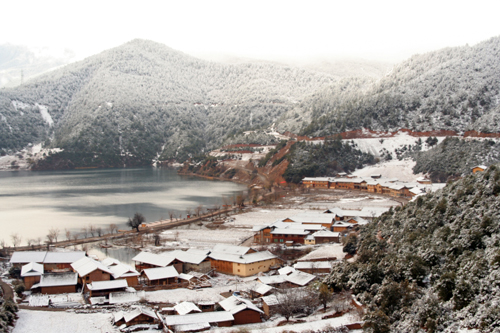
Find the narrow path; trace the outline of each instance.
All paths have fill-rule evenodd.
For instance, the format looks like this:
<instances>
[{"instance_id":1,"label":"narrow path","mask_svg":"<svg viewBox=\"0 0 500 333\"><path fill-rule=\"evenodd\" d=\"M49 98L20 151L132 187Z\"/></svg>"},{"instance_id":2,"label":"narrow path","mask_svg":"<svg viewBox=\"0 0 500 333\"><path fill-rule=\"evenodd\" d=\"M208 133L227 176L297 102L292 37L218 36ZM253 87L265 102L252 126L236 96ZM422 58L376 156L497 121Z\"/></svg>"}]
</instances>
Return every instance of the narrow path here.
<instances>
[{"instance_id":1,"label":"narrow path","mask_svg":"<svg viewBox=\"0 0 500 333\"><path fill-rule=\"evenodd\" d=\"M13 289L6 283L0 278L0 285L3 291L4 299L14 299Z\"/></svg>"}]
</instances>

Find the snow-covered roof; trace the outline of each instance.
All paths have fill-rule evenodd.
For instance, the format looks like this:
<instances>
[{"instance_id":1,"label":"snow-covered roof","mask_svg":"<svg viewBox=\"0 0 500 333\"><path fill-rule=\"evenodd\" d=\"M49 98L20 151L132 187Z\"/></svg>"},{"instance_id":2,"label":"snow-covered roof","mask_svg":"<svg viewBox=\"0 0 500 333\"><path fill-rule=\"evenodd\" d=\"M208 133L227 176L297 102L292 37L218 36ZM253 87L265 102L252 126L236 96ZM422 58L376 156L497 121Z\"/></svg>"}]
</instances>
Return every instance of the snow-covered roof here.
<instances>
[{"instance_id":1,"label":"snow-covered roof","mask_svg":"<svg viewBox=\"0 0 500 333\"><path fill-rule=\"evenodd\" d=\"M93 281L89 284L87 284L87 288L90 290L94 291L107 290L125 288L129 287L128 286L128 282L124 279L121 279L117 280L97 281Z\"/></svg>"},{"instance_id":2,"label":"snow-covered roof","mask_svg":"<svg viewBox=\"0 0 500 333\"><path fill-rule=\"evenodd\" d=\"M256 252L248 254L240 255L232 254L217 252L213 252L208 256L211 258L217 260L233 262L237 263L246 264L262 261L269 260L277 258L276 256L268 251L263 251L259 252Z\"/></svg>"},{"instance_id":3,"label":"snow-covered roof","mask_svg":"<svg viewBox=\"0 0 500 333\"><path fill-rule=\"evenodd\" d=\"M297 285L304 286L306 285L316 278L314 275L303 272L297 270L289 275L284 276L287 281Z\"/></svg>"},{"instance_id":4,"label":"snow-covered roof","mask_svg":"<svg viewBox=\"0 0 500 333\"><path fill-rule=\"evenodd\" d=\"M165 316L165 321L168 326L186 325L190 324L207 323L214 323L230 321L234 321L234 316L230 312L224 311L216 311L214 312L205 312L192 314L182 315L173 315Z\"/></svg>"},{"instance_id":5,"label":"snow-covered roof","mask_svg":"<svg viewBox=\"0 0 500 333\"><path fill-rule=\"evenodd\" d=\"M277 297L275 295L271 295L269 296L265 296L261 298L263 302L265 302L268 306L272 306L280 304L279 303Z\"/></svg>"},{"instance_id":6,"label":"snow-covered roof","mask_svg":"<svg viewBox=\"0 0 500 333\"><path fill-rule=\"evenodd\" d=\"M60 273L46 274L42 275L39 283L32 286L32 289L39 287L46 287L65 286L76 285L78 277L76 273L70 272L65 273Z\"/></svg>"},{"instance_id":7,"label":"snow-covered roof","mask_svg":"<svg viewBox=\"0 0 500 333\"><path fill-rule=\"evenodd\" d=\"M44 269L43 265L35 262L31 262L21 267L21 277L36 276L40 276L44 273Z\"/></svg>"},{"instance_id":8,"label":"snow-covered roof","mask_svg":"<svg viewBox=\"0 0 500 333\"><path fill-rule=\"evenodd\" d=\"M213 301L199 301L198 304L199 306L210 305L215 305L215 302Z\"/></svg>"},{"instance_id":9,"label":"snow-covered roof","mask_svg":"<svg viewBox=\"0 0 500 333\"><path fill-rule=\"evenodd\" d=\"M149 252L141 252L133 258L132 259L133 261L140 262L160 267L165 267L172 263L175 260L175 256L169 255L162 255L156 254Z\"/></svg>"},{"instance_id":10,"label":"snow-covered roof","mask_svg":"<svg viewBox=\"0 0 500 333\"><path fill-rule=\"evenodd\" d=\"M137 308L134 310L133 311L124 313L123 317L125 321L125 322L129 322L140 315L143 314L150 317L155 319L159 319L157 315L151 310L147 308L144 308L140 307L142 308Z\"/></svg>"},{"instance_id":11,"label":"snow-covered roof","mask_svg":"<svg viewBox=\"0 0 500 333\"><path fill-rule=\"evenodd\" d=\"M279 284L283 283L287 281L285 278L286 275L274 275L272 276L262 276L258 277L258 279L260 282L268 285Z\"/></svg>"},{"instance_id":12,"label":"snow-covered roof","mask_svg":"<svg viewBox=\"0 0 500 333\"><path fill-rule=\"evenodd\" d=\"M211 252L212 253L216 252L221 253L225 253L237 255L243 255L247 253L251 248L249 247L239 246L227 244L216 244L213 248Z\"/></svg>"},{"instance_id":13,"label":"snow-covered roof","mask_svg":"<svg viewBox=\"0 0 500 333\"><path fill-rule=\"evenodd\" d=\"M45 257L47 252L45 251L15 251L12 255L10 261L10 263L14 264L19 263L25 264L30 262L43 263Z\"/></svg>"},{"instance_id":14,"label":"snow-covered roof","mask_svg":"<svg viewBox=\"0 0 500 333\"><path fill-rule=\"evenodd\" d=\"M234 315L235 314L247 309L255 311L261 313L265 313L256 306L249 300L239 297L233 295L233 296L227 298L219 303L223 309L229 312Z\"/></svg>"},{"instance_id":15,"label":"snow-covered roof","mask_svg":"<svg viewBox=\"0 0 500 333\"><path fill-rule=\"evenodd\" d=\"M354 220L355 220L358 225L365 225L369 223L369 221L359 216L355 216L355 217L350 218Z\"/></svg>"},{"instance_id":16,"label":"snow-covered roof","mask_svg":"<svg viewBox=\"0 0 500 333\"><path fill-rule=\"evenodd\" d=\"M189 281L195 277L192 275L187 274L183 273L180 273L178 277L180 279L184 280Z\"/></svg>"},{"instance_id":17,"label":"snow-covered roof","mask_svg":"<svg viewBox=\"0 0 500 333\"><path fill-rule=\"evenodd\" d=\"M113 313L113 323L115 323L119 321L124 318L124 314L123 311L120 311Z\"/></svg>"},{"instance_id":18,"label":"snow-covered roof","mask_svg":"<svg viewBox=\"0 0 500 333\"><path fill-rule=\"evenodd\" d=\"M323 237L339 237L340 235L340 233L338 232L334 232L327 230L320 230L322 231L318 231L312 234L314 238L319 237L319 238Z\"/></svg>"},{"instance_id":19,"label":"snow-covered roof","mask_svg":"<svg viewBox=\"0 0 500 333\"><path fill-rule=\"evenodd\" d=\"M328 181L331 179L328 177L307 177L303 178L303 181Z\"/></svg>"},{"instance_id":20,"label":"snow-covered roof","mask_svg":"<svg viewBox=\"0 0 500 333\"><path fill-rule=\"evenodd\" d=\"M274 288L268 285L261 283L257 283L251 290L256 292L259 294L264 295L271 291Z\"/></svg>"},{"instance_id":21,"label":"snow-covered roof","mask_svg":"<svg viewBox=\"0 0 500 333\"><path fill-rule=\"evenodd\" d=\"M278 273L281 275L286 275L290 274L296 270L294 268L289 266L285 266L285 267L278 269Z\"/></svg>"},{"instance_id":22,"label":"snow-covered roof","mask_svg":"<svg viewBox=\"0 0 500 333\"><path fill-rule=\"evenodd\" d=\"M73 251L71 252L47 252L44 261L45 264L56 263L72 263L86 256L84 251Z\"/></svg>"},{"instance_id":23,"label":"snow-covered roof","mask_svg":"<svg viewBox=\"0 0 500 333\"><path fill-rule=\"evenodd\" d=\"M486 170L488 167L484 165L478 165L473 168L480 168L484 170Z\"/></svg>"},{"instance_id":24,"label":"snow-covered roof","mask_svg":"<svg viewBox=\"0 0 500 333\"><path fill-rule=\"evenodd\" d=\"M284 228L277 228L272 231L271 230L271 234L290 235L302 235L304 236L309 234L309 231L306 231L302 229Z\"/></svg>"},{"instance_id":25,"label":"snow-covered roof","mask_svg":"<svg viewBox=\"0 0 500 333\"><path fill-rule=\"evenodd\" d=\"M320 261L314 262L308 261L305 261L301 262L297 262L294 266L295 269L331 269L331 264L327 261Z\"/></svg>"},{"instance_id":26,"label":"snow-covered roof","mask_svg":"<svg viewBox=\"0 0 500 333\"><path fill-rule=\"evenodd\" d=\"M178 277L178 273L174 266L168 266L167 267L163 267L146 269L143 271L149 280L156 280L169 278Z\"/></svg>"},{"instance_id":27,"label":"snow-covered roof","mask_svg":"<svg viewBox=\"0 0 500 333\"><path fill-rule=\"evenodd\" d=\"M184 315L188 314L192 312L202 312L194 303L185 301L186 302L182 302L174 306L174 310L180 315Z\"/></svg>"},{"instance_id":28,"label":"snow-covered roof","mask_svg":"<svg viewBox=\"0 0 500 333\"><path fill-rule=\"evenodd\" d=\"M189 324L179 325L175 325L174 327L174 331L177 332L197 332L206 330L210 328L211 328L211 326L209 322L204 322L202 323Z\"/></svg>"},{"instance_id":29,"label":"snow-covered roof","mask_svg":"<svg viewBox=\"0 0 500 333\"><path fill-rule=\"evenodd\" d=\"M208 255L203 251L192 251L190 252L188 251L177 250L175 251L170 252L170 255L175 256L176 259L185 263L195 264L197 265L201 263L206 259Z\"/></svg>"},{"instance_id":30,"label":"snow-covered roof","mask_svg":"<svg viewBox=\"0 0 500 333\"><path fill-rule=\"evenodd\" d=\"M100 262L88 257L84 257L76 261L71 264L72 268L77 272L80 277L83 277L94 271L99 269L100 270L104 272L106 272L110 274L114 274L113 273L110 269Z\"/></svg>"},{"instance_id":31,"label":"snow-covered roof","mask_svg":"<svg viewBox=\"0 0 500 333\"><path fill-rule=\"evenodd\" d=\"M318 212L307 212L299 214L289 217L287 218L294 221L294 222L301 223L319 223L317 224L326 223L331 223L334 217L331 215Z\"/></svg>"},{"instance_id":32,"label":"snow-covered roof","mask_svg":"<svg viewBox=\"0 0 500 333\"><path fill-rule=\"evenodd\" d=\"M134 276L138 276L141 274L140 273L130 266L122 263L119 263L113 266L108 266L108 268L112 273L113 278L116 279L130 277Z\"/></svg>"},{"instance_id":33,"label":"snow-covered roof","mask_svg":"<svg viewBox=\"0 0 500 333\"><path fill-rule=\"evenodd\" d=\"M116 259L108 257L108 258L103 259L101 262L102 263L106 266L108 267L120 264L120 261Z\"/></svg>"}]
</instances>

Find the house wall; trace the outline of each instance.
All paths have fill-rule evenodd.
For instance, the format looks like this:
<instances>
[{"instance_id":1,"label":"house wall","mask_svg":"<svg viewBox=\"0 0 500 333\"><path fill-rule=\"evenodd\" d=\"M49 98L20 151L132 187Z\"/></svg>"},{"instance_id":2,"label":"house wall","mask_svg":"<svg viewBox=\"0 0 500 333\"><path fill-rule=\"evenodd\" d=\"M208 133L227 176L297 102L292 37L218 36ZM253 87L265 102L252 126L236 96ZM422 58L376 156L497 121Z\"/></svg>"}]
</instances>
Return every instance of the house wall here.
<instances>
[{"instance_id":1,"label":"house wall","mask_svg":"<svg viewBox=\"0 0 500 333\"><path fill-rule=\"evenodd\" d=\"M292 241L296 243L304 244L304 240L307 235L287 235L275 234L271 234L272 238L271 237L271 242L274 243L284 244L288 241Z\"/></svg>"},{"instance_id":2,"label":"house wall","mask_svg":"<svg viewBox=\"0 0 500 333\"><path fill-rule=\"evenodd\" d=\"M305 239L304 242L305 245L315 245L315 239L310 239L312 240Z\"/></svg>"},{"instance_id":3,"label":"house wall","mask_svg":"<svg viewBox=\"0 0 500 333\"><path fill-rule=\"evenodd\" d=\"M328 268L298 268L297 270L307 273L312 274L330 273L330 269Z\"/></svg>"},{"instance_id":4,"label":"house wall","mask_svg":"<svg viewBox=\"0 0 500 333\"><path fill-rule=\"evenodd\" d=\"M148 280L146 276L146 278L149 286L150 285L164 285L177 284L178 280L178 278L176 277L162 279L154 280Z\"/></svg>"},{"instance_id":5,"label":"house wall","mask_svg":"<svg viewBox=\"0 0 500 333\"><path fill-rule=\"evenodd\" d=\"M95 297L104 296L108 297L110 293L115 292L124 292L125 290L125 288L114 288L116 289L112 289L93 291L89 290L90 297Z\"/></svg>"},{"instance_id":6,"label":"house wall","mask_svg":"<svg viewBox=\"0 0 500 333\"><path fill-rule=\"evenodd\" d=\"M261 318L260 313L253 310L247 309L234 314L233 313L234 321L234 325L240 325L254 323L258 323L262 322Z\"/></svg>"},{"instance_id":7,"label":"house wall","mask_svg":"<svg viewBox=\"0 0 500 333\"><path fill-rule=\"evenodd\" d=\"M217 260L210 258L211 266L214 269L219 272L229 274L233 274L233 263L231 262L219 260Z\"/></svg>"},{"instance_id":8,"label":"house wall","mask_svg":"<svg viewBox=\"0 0 500 333\"><path fill-rule=\"evenodd\" d=\"M146 323L152 324L158 321L158 320L148 316L144 314L140 314L140 315L130 321L126 323L126 326L129 326L141 324L148 324Z\"/></svg>"},{"instance_id":9,"label":"house wall","mask_svg":"<svg viewBox=\"0 0 500 333\"><path fill-rule=\"evenodd\" d=\"M41 293L44 294L55 294L72 293L76 292L76 285L71 285L73 286L63 286L45 287L41 287Z\"/></svg>"},{"instance_id":10,"label":"house wall","mask_svg":"<svg viewBox=\"0 0 500 333\"><path fill-rule=\"evenodd\" d=\"M185 263L183 263L182 272L183 273L187 273L191 271L206 272L210 270L211 269L211 265L210 260L207 259L199 264Z\"/></svg>"},{"instance_id":11,"label":"house wall","mask_svg":"<svg viewBox=\"0 0 500 333\"><path fill-rule=\"evenodd\" d=\"M71 263L44 263L44 269L46 272L50 272L56 270L67 270L72 271Z\"/></svg>"},{"instance_id":12,"label":"house wall","mask_svg":"<svg viewBox=\"0 0 500 333\"><path fill-rule=\"evenodd\" d=\"M83 277L79 278L81 284L92 283L90 282L97 281L107 281L111 279L111 275L109 273L99 270L101 269L97 269Z\"/></svg>"},{"instance_id":13,"label":"house wall","mask_svg":"<svg viewBox=\"0 0 500 333\"><path fill-rule=\"evenodd\" d=\"M315 237L315 243L317 244L321 244L333 242L338 243L340 242L339 237Z\"/></svg>"},{"instance_id":14,"label":"house wall","mask_svg":"<svg viewBox=\"0 0 500 333\"><path fill-rule=\"evenodd\" d=\"M23 282L25 286L25 289L28 290L35 284L40 282L41 276L28 276L23 278Z\"/></svg>"},{"instance_id":15,"label":"house wall","mask_svg":"<svg viewBox=\"0 0 500 333\"><path fill-rule=\"evenodd\" d=\"M270 268L278 263L278 259L274 258L272 259L266 260L248 264L233 263L233 274L245 277L255 275L261 272L267 272Z\"/></svg>"},{"instance_id":16,"label":"house wall","mask_svg":"<svg viewBox=\"0 0 500 333\"><path fill-rule=\"evenodd\" d=\"M127 282L128 286L134 286L139 284L138 280L138 276L133 276L131 277L126 277L125 279Z\"/></svg>"}]
</instances>

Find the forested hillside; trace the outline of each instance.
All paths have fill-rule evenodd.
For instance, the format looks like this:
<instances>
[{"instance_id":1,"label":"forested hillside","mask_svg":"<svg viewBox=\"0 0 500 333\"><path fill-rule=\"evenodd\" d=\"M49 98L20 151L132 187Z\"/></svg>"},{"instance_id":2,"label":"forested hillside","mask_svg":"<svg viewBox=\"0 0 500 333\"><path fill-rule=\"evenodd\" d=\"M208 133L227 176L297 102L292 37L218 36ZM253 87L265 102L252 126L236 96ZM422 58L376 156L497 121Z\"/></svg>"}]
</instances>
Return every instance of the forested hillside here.
<instances>
[{"instance_id":1,"label":"forested hillside","mask_svg":"<svg viewBox=\"0 0 500 333\"><path fill-rule=\"evenodd\" d=\"M331 84L335 81L330 75L272 64L254 63L227 65L200 60L151 41L136 40L50 73L16 89L5 89L0 92L0 143L4 149L17 149L29 143L53 136L51 145L74 151L84 149L88 152L113 154L119 156L130 156L146 161L160 154L165 158L185 159L189 153L198 153L207 147L213 147L221 142L226 135L244 130L269 126L281 115L306 96L321 88Z\"/></svg>"},{"instance_id":2,"label":"forested hillside","mask_svg":"<svg viewBox=\"0 0 500 333\"><path fill-rule=\"evenodd\" d=\"M500 142L491 140L486 140L482 141L476 140L467 140L454 137L448 137L435 147L427 151L414 153L414 157L416 164L413 169L414 173L428 173L434 182L446 182L449 177L458 177L471 172L472 168L478 165L489 165L500 162Z\"/></svg>"},{"instance_id":3,"label":"forested hillside","mask_svg":"<svg viewBox=\"0 0 500 333\"><path fill-rule=\"evenodd\" d=\"M498 332L500 328L500 284L500 165L491 166L486 172L475 174L448 185L442 190L419 198L403 207L399 207L386 213L372 223L362 228L357 245L357 260L336 265L326 282L336 290L351 289L367 307L365 326L369 332L457 332L461 329L479 329L483 332Z\"/></svg>"},{"instance_id":4,"label":"forested hillside","mask_svg":"<svg viewBox=\"0 0 500 333\"><path fill-rule=\"evenodd\" d=\"M500 127L499 101L500 81L500 37L496 37L471 47L468 46L444 49L430 53L414 56L394 68L391 73L378 82L369 86L348 82L340 89L336 87L324 90L302 103L302 109L311 110L313 121L302 129L302 133L315 136L326 135L364 127L374 130L394 130L405 128L421 131L433 129L444 129L460 131L473 130L485 132L497 132Z\"/></svg>"}]
</instances>

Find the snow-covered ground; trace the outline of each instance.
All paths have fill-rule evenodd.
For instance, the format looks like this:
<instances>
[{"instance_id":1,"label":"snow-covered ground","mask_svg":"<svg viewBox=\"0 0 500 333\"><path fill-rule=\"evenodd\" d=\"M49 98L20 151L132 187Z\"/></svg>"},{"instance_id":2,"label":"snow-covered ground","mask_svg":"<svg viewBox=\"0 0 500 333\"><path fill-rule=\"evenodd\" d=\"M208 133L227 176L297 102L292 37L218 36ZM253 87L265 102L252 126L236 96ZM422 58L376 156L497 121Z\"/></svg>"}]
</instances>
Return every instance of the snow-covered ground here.
<instances>
[{"instance_id":1,"label":"snow-covered ground","mask_svg":"<svg viewBox=\"0 0 500 333\"><path fill-rule=\"evenodd\" d=\"M28 332L45 333L73 332L74 333L90 333L94 332L98 333L107 332L120 332L117 328L112 325L111 320L112 316L108 313L77 313L65 311L59 311L55 312L49 311L34 311L21 309L18 313L19 318L14 328L13 333L24 333Z\"/></svg>"},{"instance_id":2,"label":"snow-covered ground","mask_svg":"<svg viewBox=\"0 0 500 333\"><path fill-rule=\"evenodd\" d=\"M311 252L305 256L300 259L304 261L328 257L335 257L339 260L343 258L344 258L345 254L342 250L343 246L342 244L329 244L331 245L326 245L319 247Z\"/></svg>"},{"instance_id":3,"label":"snow-covered ground","mask_svg":"<svg viewBox=\"0 0 500 333\"><path fill-rule=\"evenodd\" d=\"M389 161L380 162L374 165L364 167L363 169L359 169L351 173L356 176L363 177L369 177L374 174L380 174L384 178L396 178L401 181L406 182L415 182L417 178L423 176L421 173L417 174L413 174L413 170L412 170L416 163L415 161L407 159L401 160L394 159Z\"/></svg>"}]
</instances>

